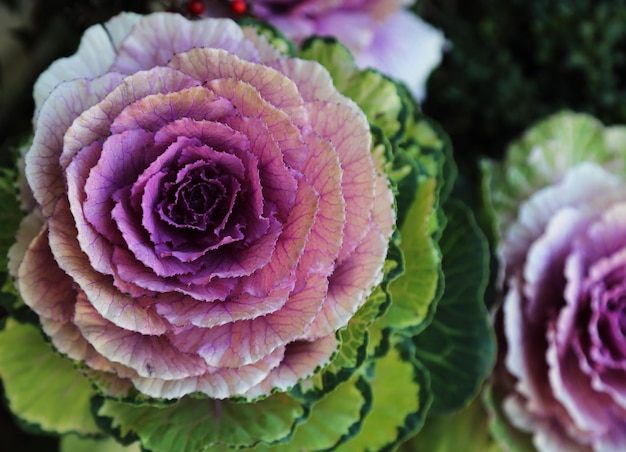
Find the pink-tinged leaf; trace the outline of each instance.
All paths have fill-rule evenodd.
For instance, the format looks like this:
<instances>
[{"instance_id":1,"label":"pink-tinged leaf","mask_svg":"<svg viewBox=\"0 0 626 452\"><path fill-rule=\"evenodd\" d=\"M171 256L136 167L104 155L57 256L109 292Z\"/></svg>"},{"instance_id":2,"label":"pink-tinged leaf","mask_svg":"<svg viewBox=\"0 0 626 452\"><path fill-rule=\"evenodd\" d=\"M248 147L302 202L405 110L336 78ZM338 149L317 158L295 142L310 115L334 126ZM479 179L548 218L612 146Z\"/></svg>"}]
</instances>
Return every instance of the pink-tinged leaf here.
<instances>
[{"instance_id":1,"label":"pink-tinged leaf","mask_svg":"<svg viewBox=\"0 0 626 452\"><path fill-rule=\"evenodd\" d=\"M620 407L622 411L626 411L626 380L623 379L624 369L593 369L589 366L583 369L591 375L591 382L593 389L609 395L615 404L616 403Z\"/></svg>"},{"instance_id":2,"label":"pink-tinged leaf","mask_svg":"<svg viewBox=\"0 0 626 452\"><path fill-rule=\"evenodd\" d=\"M321 102L306 105L310 122L316 132L330 141L336 150L343 173L341 189L346 202L346 216L344 234L344 241L339 258L339 262L346 258L356 247L360 243L366 232L374 204L374 197L376 181L374 163L370 153L371 137L367 120L361 111L336 104Z\"/></svg>"},{"instance_id":3,"label":"pink-tinged leaf","mask_svg":"<svg viewBox=\"0 0 626 452\"><path fill-rule=\"evenodd\" d=\"M254 224L243 221L241 210L245 208L240 206L233 216L234 203L241 197L241 185L235 177L226 173L210 181L215 190L213 203L208 211L194 213L183 218L185 222L175 216L186 212L179 212L182 197L180 186L170 187L171 192L167 192L167 186L175 184L163 180L165 175L160 173L149 179L143 195L142 206L143 213L142 220L143 226L149 233L158 256L167 257L173 256L182 262L192 262L200 258L209 250L216 249L224 245L246 239L250 240L257 237L248 237L242 232L248 225L252 231ZM188 187L193 184L191 172L195 170L202 171L208 163L198 160L179 171L175 183ZM267 228L267 221L264 228L257 228L265 232Z\"/></svg>"},{"instance_id":4,"label":"pink-tinged leaf","mask_svg":"<svg viewBox=\"0 0 626 452\"><path fill-rule=\"evenodd\" d=\"M129 105L116 117L111 126L111 133L121 133L126 130L137 129L143 129L155 132L167 124L179 119L186 118L192 120L205 120L212 121L235 114L236 110L228 100L219 97L202 86L198 86L171 93L163 94L152 94L140 99Z\"/></svg>"},{"instance_id":5,"label":"pink-tinged leaf","mask_svg":"<svg viewBox=\"0 0 626 452\"><path fill-rule=\"evenodd\" d=\"M275 107L284 111L297 124L301 126L305 123L306 116L303 106L303 101L294 82L279 72L267 66L244 60L222 49L198 48L184 53L175 55L168 64L200 81L210 81L216 79L233 79L250 85L255 88L263 99Z\"/></svg>"},{"instance_id":6,"label":"pink-tinged leaf","mask_svg":"<svg viewBox=\"0 0 626 452\"><path fill-rule=\"evenodd\" d=\"M589 376L584 373L579 365L579 360L572 348L564 352L559 351L553 341L555 332L553 326L548 327L548 347L546 355L549 368L548 376L555 399L559 401L567 411L573 422L580 431L590 431L596 434L603 434L608 426L612 424L612 417L606 407L611 405L609 397L605 394L599 393L590 388ZM576 438L581 441L585 438Z\"/></svg>"},{"instance_id":7,"label":"pink-tinged leaf","mask_svg":"<svg viewBox=\"0 0 626 452\"><path fill-rule=\"evenodd\" d=\"M298 119L278 109L262 98L258 90L249 84L233 79L218 79L207 82L206 87L213 90L219 95L230 100L242 116L260 119L267 127L273 139L279 146L282 152L285 163L295 170L300 170L306 154L306 149L302 141L298 124L294 119Z\"/></svg>"},{"instance_id":8,"label":"pink-tinged leaf","mask_svg":"<svg viewBox=\"0 0 626 452\"><path fill-rule=\"evenodd\" d=\"M159 277L169 277L174 276L182 283L188 285L204 285L217 278L241 277L250 274L267 263L270 259L283 225L270 218L267 233L260 237L251 244L244 247L232 247L228 249L228 253L222 248L215 250L209 250L201 258L192 263L182 262L174 257L163 257L156 254L153 244L149 242L146 231L137 221L136 215L127 201L121 200L114 208L112 213L134 258L129 260L129 255L124 248L116 247L112 258L117 268L117 273L127 282L135 281L135 275L142 267L150 270ZM143 240L137 239L144 236Z\"/></svg>"},{"instance_id":9,"label":"pink-tinged leaf","mask_svg":"<svg viewBox=\"0 0 626 452\"><path fill-rule=\"evenodd\" d=\"M285 356L279 366L272 371L267 378L246 392L246 398L251 399L269 394L274 390L283 391L287 391L299 381L303 379L311 376L318 370L330 362L331 359L337 351L340 344L333 333L331 335L312 341L298 341L290 343L286 346Z\"/></svg>"},{"instance_id":10,"label":"pink-tinged leaf","mask_svg":"<svg viewBox=\"0 0 626 452\"><path fill-rule=\"evenodd\" d=\"M114 372L114 364L104 357L94 349L92 345L87 342L80 331L75 324L70 321L60 320L55 320L42 317L40 318L43 331L49 336L56 349L70 358L85 364L90 368L107 372Z\"/></svg>"},{"instance_id":11,"label":"pink-tinged leaf","mask_svg":"<svg viewBox=\"0 0 626 452\"><path fill-rule=\"evenodd\" d=\"M152 299L155 303L159 300L168 303L178 299L185 300L190 297L203 303L225 299L237 283L237 278L215 278L211 281L201 285L191 285L183 283L175 277L165 278L156 275L153 270L139 263L133 254L124 248L116 247L113 252L113 259L115 279L113 283L121 292L127 293L133 298L145 296Z\"/></svg>"},{"instance_id":12,"label":"pink-tinged leaf","mask_svg":"<svg viewBox=\"0 0 626 452\"><path fill-rule=\"evenodd\" d=\"M179 348L190 353L196 353L203 357L210 365L217 367L239 367L259 360L277 348L300 338L308 329L312 320L319 310L326 295L328 281L326 277L314 273L307 275L300 275L300 280L306 282L299 292L292 293L286 304L277 312L250 320L244 320L215 327L207 330L195 328L170 337L171 341Z\"/></svg>"},{"instance_id":13,"label":"pink-tinged leaf","mask_svg":"<svg viewBox=\"0 0 626 452\"><path fill-rule=\"evenodd\" d=\"M106 23L92 26L86 30L81 39L79 47L76 53L70 57L58 59L43 72L34 85L35 116L36 118L43 103L53 89L65 81L81 79L94 79L106 74L114 60L118 47L129 31L140 20L141 15L126 13L115 17Z\"/></svg>"},{"instance_id":14,"label":"pink-tinged leaf","mask_svg":"<svg viewBox=\"0 0 626 452\"><path fill-rule=\"evenodd\" d=\"M618 451L623 450L626 446L626 424L622 421L621 423L617 422L605 435L591 441L594 450L601 451Z\"/></svg>"},{"instance_id":15,"label":"pink-tinged leaf","mask_svg":"<svg viewBox=\"0 0 626 452\"><path fill-rule=\"evenodd\" d=\"M24 217L20 223L19 228L16 234L15 242L8 251L8 269L9 273L12 277L17 279L19 268L23 260L27 250L31 243L41 232L45 224L40 209L35 209Z\"/></svg>"},{"instance_id":16,"label":"pink-tinged leaf","mask_svg":"<svg viewBox=\"0 0 626 452\"><path fill-rule=\"evenodd\" d=\"M88 368L80 369L89 379L94 385L97 391L102 394L112 398L121 399L132 396L131 395L136 392L133 384L129 379L118 377L116 374L103 371L100 371Z\"/></svg>"},{"instance_id":17,"label":"pink-tinged leaf","mask_svg":"<svg viewBox=\"0 0 626 452\"><path fill-rule=\"evenodd\" d=\"M280 292L277 288L269 295L262 298L248 294L242 294L235 296L228 294L221 300L213 300L213 302L201 301L194 298L180 296L171 300L160 301L155 305L156 312L174 325L184 327L191 325L202 328L209 328L240 320L252 319L280 309L286 301L292 287L287 286Z\"/></svg>"},{"instance_id":18,"label":"pink-tinged leaf","mask_svg":"<svg viewBox=\"0 0 626 452\"><path fill-rule=\"evenodd\" d=\"M617 199L624 199L624 189L621 180L614 175L606 171L596 164L589 162L584 162L571 169L559 183L535 192L519 209L517 221L503 233L503 239L501 243L501 251L502 259L507 269L517 269L524 260L530 246L544 231L549 221L558 210L568 206L585 205L599 211L612 204ZM605 193L600 198L597 193Z\"/></svg>"},{"instance_id":19,"label":"pink-tinged leaf","mask_svg":"<svg viewBox=\"0 0 626 452\"><path fill-rule=\"evenodd\" d=\"M331 334L346 325L356 312L365 302L372 291L381 282L383 275L383 267L388 247L388 239L378 228L375 224L371 223L364 238L351 255L338 265L330 278L328 297L313 323L307 338L314 339Z\"/></svg>"},{"instance_id":20,"label":"pink-tinged leaf","mask_svg":"<svg viewBox=\"0 0 626 452\"><path fill-rule=\"evenodd\" d=\"M234 53L249 61L259 61L259 56L258 52L253 44L244 39L242 30L235 22L228 20L205 19L196 21L191 21L177 14L165 13L154 13L142 18L123 42L119 49L118 54L110 70L130 74L140 70L166 65L174 55L182 53L197 47L218 48Z\"/></svg>"},{"instance_id":21,"label":"pink-tinged leaf","mask_svg":"<svg viewBox=\"0 0 626 452\"><path fill-rule=\"evenodd\" d=\"M384 167L386 163L386 159L383 154L383 150L381 146L379 149L372 154L376 168L376 176L375 197L374 208L372 214L372 220L377 224L383 235L388 241L391 237L396 227L396 211L394 206L395 200L393 193L390 186L390 182L386 175Z\"/></svg>"},{"instance_id":22,"label":"pink-tinged leaf","mask_svg":"<svg viewBox=\"0 0 626 452\"><path fill-rule=\"evenodd\" d=\"M208 373L198 376L183 378L175 380L165 380L154 378L143 378L138 376L130 378L134 385L139 391L148 396L167 399L177 399L189 394L200 392L213 399L223 399L242 395L249 389L265 379L271 371L279 365L285 353L285 347L280 347L259 361L237 368L217 368Z\"/></svg>"},{"instance_id":23,"label":"pink-tinged leaf","mask_svg":"<svg viewBox=\"0 0 626 452\"><path fill-rule=\"evenodd\" d=\"M278 220L285 221L294 203L294 199L297 188L297 182L293 173L285 164L281 150L273 139L267 126L257 118L249 118L237 116L225 119L226 124L232 128L244 134L249 140L249 147L258 160L258 168L264 199L275 204L278 212Z\"/></svg>"},{"instance_id":24,"label":"pink-tinged leaf","mask_svg":"<svg viewBox=\"0 0 626 452\"><path fill-rule=\"evenodd\" d=\"M144 16L140 14L129 12L122 12L103 24L102 26L106 31L110 42L117 52L121 45L128 35L136 25L136 24L140 22Z\"/></svg>"},{"instance_id":25,"label":"pink-tinged leaf","mask_svg":"<svg viewBox=\"0 0 626 452\"><path fill-rule=\"evenodd\" d=\"M58 267L51 252L48 242L48 231L45 227L31 243L26 252L19 268L17 282L21 297L25 303L29 306L40 316L57 320L69 320L73 314L76 295L72 279Z\"/></svg>"},{"instance_id":26,"label":"pink-tinged leaf","mask_svg":"<svg viewBox=\"0 0 626 452\"><path fill-rule=\"evenodd\" d=\"M202 375L211 369L199 356L188 353L182 353L164 336L156 335L146 335L121 328L103 318L84 297L79 297L76 304L75 318L74 322L83 336L94 348L100 354L112 362L121 364L133 370L140 376L148 378L160 378L169 380ZM122 371L118 368L118 374L122 377L128 377Z\"/></svg>"},{"instance_id":27,"label":"pink-tinged leaf","mask_svg":"<svg viewBox=\"0 0 626 452\"><path fill-rule=\"evenodd\" d=\"M160 146L167 146L175 142L181 137L196 138L199 142L216 150L222 152L229 152L229 150L235 148L243 150L251 150L250 140L247 134L242 133L227 126L221 122L208 121L204 120L200 121L194 120L190 118L182 118L171 122L158 129L155 135L155 143Z\"/></svg>"},{"instance_id":28,"label":"pink-tinged leaf","mask_svg":"<svg viewBox=\"0 0 626 452\"><path fill-rule=\"evenodd\" d=\"M26 177L35 198L40 205L45 216L50 215L56 201L65 191L65 180L59 164L64 146L64 135L75 119L84 111L105 97L114 87L120 83L122 77L118 74L108 74L96 80L80 80L68 82L59 85L43 104L35 125L35 133L32 146L25 155Z\"/></svg>"},{"instance_id":29,"label":"pink-tinged leaf","mask_svg":"<svg viewBox=\"0 0 626 452\"><path fill-rule=\"evenodd\" d=\"M346 220L346 206L342 190L342 170L336 153L332 143L313 133L309 132L303 136L309 150L303 166L302 172L307 181L314 187L319 197L319 203L318 212L305 251L299 265L304 269L313 269L328 276L333 270L337 259L344 244L344 227Z\"/></svg>"},{"instance_id":30,"label":"pink-tinged leaf","mask_svg":"<svg viewBox=\"0 0 626 452\"><path fill-rule=\"evenodd\" d=\"M53 215L49 220L49 241L52 252L57 263L85 293L87 297L101 315L123 328L145 334L163 334L169 327L169 323L152 311L142 306L142 300L133 299L121 293L113 286L111 276L99 273L92 268L87 257L81 250L76 238L77 232L66 201L61 200L57 204Z\"/></svg>"},{"instance_id":31,"label":"pink-tinged leaf","mask_svg":"<svg viewBox=\"0 0 626 452\"><path fill-rule=\"evenodd\" d=\"M71 180L67 185L67 198L70 210L77 233L76 238L81 249L86 254L93 269L103 274L113 274L110 260L112 253L113 245L124 243L110 216L110 211L104 210L104 214L100 216L91 214L97 221L98 231L95 226L85 218L84 205L87 199L85 189L86 183L90 170L96 165L102 150L103 141L96 141L90 145L84 148L74 159L66 170L66 174L70 176ZM106 199L101 202L107 203Z\"/></svg>"},{"instance_id":32,"label":"pink-tinged leaf","mask_svg":"<svg viewBox=\"0 0 626 452\"><path fill-rule=\"evenodd\" d=\"M271 44L266 36L260 33L256 27L252 26L243 26L243 32L246 39L254 45L259 54L259 62L264 63L275 60L283 55L275 46Z\"/></svg>"},{"instance_id":33,"label":"pink-tinged leaf","mask_svg":"<svg viewBox=\"0 0 626 452\"><path fill-rule=\"evenodd\" d=\"M593 224L585 231L585 242L584 250L589 262L594 262L601 258L610 256L626 247L626 203L622 202L618 202L599 212L599 216L595 220ZM592 279L599 279L598 275L592 275Z\"/></svg>"},{"instance_id":34,"label":"pink-tinged leaf","mask_svg":"<svg viewBox=\"0 0 626 452\"><path fill-rule=\"evenodd\" d=\"M554 451L588 452L588 448L578 442L572 440L564 429L563 425L558 422L554 422L553 418L534 414L528 411L525 405L526 401L516 393L506 398L503 407L504 411L512 425L521 430L533 434L533 443L537 450Z\"/></svg>"},{"instance_id":35,"label":"pink-tinged leaf","mask_svg":"<svg viewBox=\"0 0 626 452\"><path fill-rule=\"evenodd\" d=\"M546 228L544 234L537 238L527 251L527 258L523 274L525 282L523 293L526 299L524 307L525 315L533 322L541 322L547 318L557 300L563 297L562 290L565 280L563 271L566 257L570 251L573 239L586 229L590 219L585 217L578 209L567 207L555 213Z\"/></svg>"},{"instance_id":36,"label":"pink-tinged leaf","mask_svg":"<svg viewBox=\"0 0 626 452\"><path fill-rule=\"evenodd\" d=\"M327 69L322 65L316 61L284 57L265 64L279 71L296 84L303 99L306 103L320 101L333 103L346 104L353 107L355 104L352 100L343 95L335 88L334 83Z\"/></svg>"},{"instance_id":37,"label":"pink-tinged leaf","mask_svg":"<svg viewBox=\"0 0 626 452\"><path fill-rule=\"evenodd\" d=\"M127 106L144 97L155 94L163 94L179 91L199 85L197 81L176 70L165 67L157 67L147 71L142 71L126 77L107 92L106 97L102 96L92 108L81 108L81 114L74 121L65 134L63 145L63 151L59 160L63 169L67 167L76 154L82 149L95 141L104 139L111 134L111 125L115 119Z\"/></svg>"},{"instance_id":38,"label":"pink-tinged leaf","mask_svg":"<svg viewBox=\"0 0 626 452\"><path fill-rule=\"evenodd\" d=\"M520 394L527 399L526 405L532 412L554 413L558 405L546 380L548 369L545 354L547 347L546 331L544 326L538 326L529 322L525 316L521 295L520 282L517 278L508 281L509 289L503 302L504 328L507 344L507 352L505 363L507 369L517 380L515 387Z\"/></svg>"},{"instance_id":39,"label":"pink-tinged leaf","mask_svg":"<svg viewBox=\"0 0 626 452\"><path fill-rule=\"evenodd\" d=\"M564 304L559 311L556 321L556 328L554 340L557 347L562 350L566 350L573 338L578 335L576 326L578 314L579 306L585 299L581 296L585 282L585 275L587 271L586 255L586 251L579 248L580 237L577 237L573 244L573 249L569 254L565 260L563 273L565 277L566 284L563 293Z\"/></svg>"},{"instance_id":40,"label":"pink-tinged leaf","mask_svg":"<svg viewBox=\"0 0 626 452\"><path fill-rule=\"evenodd\" d=\"M68 178L68 196L74 217L84 216L85 220L99 233L114 243L120 244L120 234L109 214L114 206L114 194L120 189L133 183L155 156L153 133L142 130L133 130L108 137L103 143L101 148L92 146L87 147L76 156L66 170ZM86 245L92 243L93 237L82 237L81 219L77 219L77 225L79 232L79 238L84 250L88 251ZM82 206L82 216L80 212Z\"/></svg>"},{"instance_id":41,"label":"pink-tinged leaf","mask_svg":"<svg viewBox=\"0 0 626 452\"><path fill-rule=\"evenodd\" d=\"M252 319L277 311L283 307L295 285L295 270L303 251L317 212L318 201L316 192L300 179L293 209L277 242L275 251L269 263L248 277L239 279L232 293L223 301L209 305L205 302L183 298L156 304L156 311L173 324L183 326L190 324L204 328L209 328L240 320Z\"/></svg>"}]
</instances>

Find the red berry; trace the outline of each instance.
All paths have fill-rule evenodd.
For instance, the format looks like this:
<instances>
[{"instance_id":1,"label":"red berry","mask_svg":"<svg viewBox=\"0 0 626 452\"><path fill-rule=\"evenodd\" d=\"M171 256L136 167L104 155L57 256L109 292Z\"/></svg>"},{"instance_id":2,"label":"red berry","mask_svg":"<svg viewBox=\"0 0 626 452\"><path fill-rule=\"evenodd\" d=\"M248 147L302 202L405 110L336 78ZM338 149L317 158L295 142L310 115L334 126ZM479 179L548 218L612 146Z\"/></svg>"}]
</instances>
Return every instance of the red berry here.
<instances>
[{"instance_id":1,"label":"red berry","mask_svg":"<svg viewBox=\"0 0 626 452\"><path fill-rule=\"evenodd\" d=\"M238 15L245 14L247 11L247 6L244 0L232 0L231 3L231 9L234 14L240 14Z\"/></svg>"},{"instance_id":2,"label":"red berry","mask_svg":"<svg viewBox=\"0 0 626 452\"><path fill-rule=\"evenodd\" d=\"M188 11L191 15L198 16L202 14L205 10L205 6L202 0L193 0L188 3L187 7Z\"/></svg>"}]
</instances>

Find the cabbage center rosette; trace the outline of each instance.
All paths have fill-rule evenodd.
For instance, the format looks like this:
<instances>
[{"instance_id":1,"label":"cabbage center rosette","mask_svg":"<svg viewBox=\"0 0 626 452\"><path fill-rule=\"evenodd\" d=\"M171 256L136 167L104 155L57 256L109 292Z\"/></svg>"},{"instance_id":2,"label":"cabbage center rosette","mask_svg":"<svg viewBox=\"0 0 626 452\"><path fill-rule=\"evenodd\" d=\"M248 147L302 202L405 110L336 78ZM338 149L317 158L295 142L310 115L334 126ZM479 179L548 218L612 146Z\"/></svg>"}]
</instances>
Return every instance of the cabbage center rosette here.
<instances>
[{"instance_id":1,"label":"cabbage center rosette","mask_svg":"<svg viewBox=\"0 0 626 452\"><path fill-rule=\"evenodd\" d=\"M550 118L531 129L524 138L511 146L503 181L491 183L492 197L501 232L500 255L505 285L501 309L502 349L501 371L495 374L495 386L503 389L502 411L513 426L531 434L534 446L539 450L624 450L626 442L626 275L624 266L626 253L626 185L621 174L625 128L606 128L587 116L564 113ZM522 161L528 165L521 173Z\"/></svg>"},{"instance_id":2,"label":"cabbage center rosette","mask_svg":"<svg viewBox=\"0 0 626 452\"><path fill-rule=\"evenodd\" d=\"M244 30L228 19L189 20L162 12L144 17L126 13L87 31L76 55L51 65L35 86L36 113L34 142L25 155L27 181L33 193L32 212L24 220L11 253L11 268L23 300L39 315L43 329L58 350L76 361L106 395L127 396L136 390L150 397L171 399L198 392L217 399L238 396L252 398L287 389L329 362L338 345L335 333L345 325L382 278L387 247L395 222L392 193L380 162L374 162L368 120L356 104L336 91L326 70L318 63L284 56L251 28Z\"/></svg>"}]
</instances>

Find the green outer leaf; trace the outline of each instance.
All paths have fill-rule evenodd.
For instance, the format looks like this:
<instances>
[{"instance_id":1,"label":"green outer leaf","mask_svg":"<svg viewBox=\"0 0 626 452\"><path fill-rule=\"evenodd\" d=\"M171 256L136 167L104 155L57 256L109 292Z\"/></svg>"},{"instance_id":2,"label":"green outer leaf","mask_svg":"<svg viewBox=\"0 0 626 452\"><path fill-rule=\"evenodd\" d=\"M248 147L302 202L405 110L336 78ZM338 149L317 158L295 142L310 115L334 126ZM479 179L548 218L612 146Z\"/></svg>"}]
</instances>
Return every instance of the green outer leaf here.
<instances>
[{"instance_id":1,"label":"green outer leaf","mask_svg":"<svg viewBox=\"0 0 626 452\"><path fill-rule=\"evenodd\" d=\"M359 451L388 451L393 450L400 444L417 431L423 424L428 409L432 400L429 389L429 377L427 371L407 354L401 351L399 347L393 345L385 356L375 361L375 367L374 374L370 378L373 394L372 410L366 418L362 428L358 434L349 441L339 446L337 450L349 452Z\"/></svg>"},{"instance_id":2,"label":"green outer leaf","mask_svg":"<svg viewBox=\"0 0 626 452\"><path fill-rule=\"evenodd\" d=\"M75 435L64 435L60 441L60 452L141 452L140 444L136 442L128 446L122 445L110 437L100 439L88 438L82 438Z\"/></svg>"},{"instance_id":3,"label":"green outer leaf","mask_svg":"<svg viewBox=\"0 0 626 452\"><path fill-rule=\"evenodd\" d=\"M313 406L312 413L309 419L303 424L298 426L292 440L285 444L279 444L275 446L257 446L254 450L263 451L315 451L330 450L349 439L360 430L366 415L370 412L372 400L372 394L370 386L363 377L356 377L341 385Z\"/></svg>"},{"instance_id":4,"label":"green outer leaf","mask_svg":"<svg viewBox=\"0 0 626 452\"><path fill-rule=\"evenodd\" d=\"M382 318L379 323L383 328L402 329L418 327L424 323L429 316L429 310L437 293L438 283L440 272L440 256L436 245L428 233L427 228L427 221L432 212L436 197L436 181L432 179L425 179L419 184L415 201L407 213L405 223L400 231L402 239L401 246L404 257L405 276L392 282L390 286L393 302L386 316Z\"/></svg>"},{"instance_id":5,"label":"green outer leaf","mask_svg":"<svg viewBox=\"0 0 626 452\"><path fill-rule=\"evenodd\" d=\"M446 201L452 192L457 177L458 171L456 163L454 159L452 144L446 132L439 124L427 117L421 117L416 121L415 134L411 133L411 130L406 131L408 136L418 136L420 145L423 147L422 154L429 155L433 158L438 158L440 163L435 174L431 176L438 178L439 201L440 205Z\"/></svg>"},{"instance_id":6,"label":"green outer leaf","mask_svg":"<svg viewBox=\"0 0 626 452\"><path fill-rule=\"evenodd\" d=\"M71 361L57 354L45 340L37 328L28 324L20 324L12 319L8 319L4 330L0 332L0 373L11 410L17 416L27 423L37 425L41 430L63 434L73 432L85 435L96 435L101 433L90 413L90 399L95 393L89 382L80 372L73 367Z\"/></svg>"},{"instance_id":7,"label":"green outer leaf","mask_svg":"<svg viewBox=\"0 0 626 452\"><path fill-rule=\"evenodd\" d=\"M470 210L461 203L450 200L445 207L448 223L440 241L443 258L443 270L445 277L445 291L437 306L437 311L430 325L420 334L413 338L416 356L431 373L431 388L434 394L432 413L442 414L461 408L478 392L483 381L494 365L496 344L488 313L484 305L484 294L488 279L488 245L486 239L478 227Z\"/></svg>"},{"instance_id":8,"label":"green outer leaf","mask_svg":"<svg viewBox=\"0 0 626 452\"><path fill-rule=\"evenodd\" d=\"M480 398L475 398L469 406L446 416L429 416L424 426L417 435L399 448L400 452L453 452L457 451L470 452L501 452L503 448L490 436L488 426L489 419L481 404Z\"/></svg>"},{"instance_id":9,"label":"green outer leaf","mask_svg":"<svg viewBox=\"0 0 626 452\"><path fill-rule=\"evenodd\" d=\"M295 427L310 415L310 408L285 394L275 394L265 399L252 403L238 403L228 400L194 399L187 397L168 407L136 406L110 400L97 400L94 410L104 427L124 442L138 437L143 447L155 452L193 452L206 450L215 445L221 445L238 448L251 447L259 443L271 444L290 440Z\"/></svg>"},{"instance_id":10,"label":"green outer leaf","mask_svg":"<svg viewBox=\"0 0 626 452\"><path fill-rule=\"evenodd\" d=\"M435 179L437 183L437 191L439 204L443 203L448 197L453 187L457 172L452 153L452 147L447 136L438 124L423 116L417 111L408 123L403 137L395 142L393 169L401 175L399 179L392 171L390 178L398 184L398 225L401 229L404 222L404 215L415 198L416 185L425 177ZM431 224L430 232L435 233L440 229L443 222ZM433 216L430 220L438 220L437 216Z\"/></svg>"},{"instance_id":11,"label":"green outer leaf","mask_svg":"<svg viewBox=\"0 0 626 452\"><path fill-rule=\"evenodd\" d=\"M401 95L397 84L379 72L372 69L357 72L348 82L347 85L338 87L341 92L356 102L366 115L370 122L381 128L384 134L391 139L402 133L404 128L405 118L409 115L410 103L402 101Z\"/></svg>"}]
</instances>

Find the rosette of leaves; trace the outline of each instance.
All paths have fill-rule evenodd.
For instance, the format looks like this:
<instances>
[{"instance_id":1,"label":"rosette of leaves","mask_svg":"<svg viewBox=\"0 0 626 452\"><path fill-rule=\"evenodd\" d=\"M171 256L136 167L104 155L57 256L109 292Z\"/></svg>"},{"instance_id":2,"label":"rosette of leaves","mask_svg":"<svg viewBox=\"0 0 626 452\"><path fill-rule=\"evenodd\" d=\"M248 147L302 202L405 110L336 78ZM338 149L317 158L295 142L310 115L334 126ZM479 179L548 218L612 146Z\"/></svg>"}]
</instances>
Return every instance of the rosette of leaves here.
<instances>
[{"instance_id":1,"label":"rosette of leaves","mask_svg":"<svg viewBox=\"0 0 626 452\"><path fill-rule=\"evenodd\" d=\"M497 244L500 272L499 302L495 307L495 322L499 346L498 361L485 394L486 406L492 417L491 429L494 437L508 450L620 450L624 448L624 407L621 384L624 380L624 353L626 338L622 327L624 316L623 240L624 234L622 209L626 198L623 153L626 131L623 125L606 126L592 116L564 111L548 117L531 127L508 147L506 159L500 163L486 161L482 163L484 196ZM567 323L563 319L572 319L572 327Z\"/></svg>"},{"instance_id":2,"label":"rosette of leaves","mask_svg":"<svg viewBox=\"0 0 626 452\"><path fill-rule=\"evenodd\" d=\"M252 448L259 450L392 450L418 432L429 414L442 415L468 404L492 365L494 346L483 298L487 277L487 247L469 209L449 199L456 172L450 153L450 144L441 129L421 114L405 88L376 71L357 69L348 51L333 39L312 38L298 49L273 30L252 22L244 25L262 31L281 52L319 62L327 68L338 90L355 101L369 118L373 140L372 153L386 160L386 171L394 189L398 221L387 255L384 279L345 327L337 333L340 346L330 364L288 390L251 402L234 399L218 400L192 395L171 402L142 396L120 399L102 396L71 361L55 352L45 340L36 321L7 280L1 302L11 315L0 334L0 370L11 410L33 431L62 435L62 450L118 450L120 443L150 451L186 451ZM2 211L2 254L6 254L20 217L10 170L2 180L1 197L12 208Z\"/></svg>"}]
</instances>

